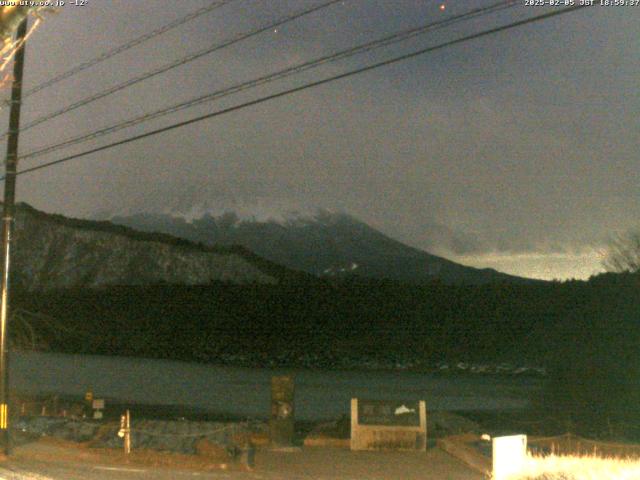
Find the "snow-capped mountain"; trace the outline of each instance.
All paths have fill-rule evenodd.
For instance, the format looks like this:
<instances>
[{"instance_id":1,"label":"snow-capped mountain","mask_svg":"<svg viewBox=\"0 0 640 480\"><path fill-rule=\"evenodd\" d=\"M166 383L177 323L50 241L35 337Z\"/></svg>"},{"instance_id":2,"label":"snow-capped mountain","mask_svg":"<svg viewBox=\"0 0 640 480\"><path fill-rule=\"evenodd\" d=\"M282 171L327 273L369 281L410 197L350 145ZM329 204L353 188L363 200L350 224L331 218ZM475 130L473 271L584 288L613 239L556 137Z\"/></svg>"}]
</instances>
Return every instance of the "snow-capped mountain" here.
<instances>
[{"instance_id":1,"label":"snow-capped mountain","mask_svg":"<svg viewBox=\"0 0 640 480\"><path fill-rule=\"evenodd\" d=\"M245 208L239 211L222 210L212 213L196 209L189 211L184 215L143 213L109 218L112 222L146 232L160 232L211 246L241 245L267 259L284 266L319 276L354 275L377 278L384 278L413 283L431 282L435 279L451 284L480 284L498 281L521 282L528 280L501 273L491 269L478 269L461 265L446 259L406 245L389 237L346 213L318 209L312 210L308 209L270 212L266 209L255 212Z\"/></svg>"}]
</instances>

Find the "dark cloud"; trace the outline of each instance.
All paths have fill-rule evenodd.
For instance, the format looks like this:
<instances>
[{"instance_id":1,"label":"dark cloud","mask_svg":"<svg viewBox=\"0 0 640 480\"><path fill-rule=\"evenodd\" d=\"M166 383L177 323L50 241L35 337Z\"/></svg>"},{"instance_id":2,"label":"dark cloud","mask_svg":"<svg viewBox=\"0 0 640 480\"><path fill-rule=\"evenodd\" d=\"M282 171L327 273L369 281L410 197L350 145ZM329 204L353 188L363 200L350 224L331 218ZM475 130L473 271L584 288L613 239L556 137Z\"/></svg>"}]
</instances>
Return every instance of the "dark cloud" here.
<instances>
[{"instance_id":1,"label":"dark cloud","mask_svg":"<svg viewBox=\"0 0 640 480\"><path fill-rule=\"evenodd\" d=\"M496 254L540 254L581 251L601 242L609 232L627 229L640 214L637 153L640 138L638 80L640 72L640 10L629 7L597 7L442 51L342 81L21 178L18 186L19 198L45 210L83 216L104 212L188 210L196 205L308 205L345 210L411 245L458 258ZM27 151L271 71L437 17L437 2L405 0L396 2L347 0L341 5L229 49L60 118L45 127L24 134L20 149ZM28 46L27 87L209 2L195 0L146 2L94 0L86 7L65 7L58 16L49 17ZM229 36L316 1L239 2L107 62L31 99L25 106L25 121ZM277 84L278 89L327 75L497 23L482 18L475 23L316 70ZM275 85L163 119L114 136L120 138L274 91ZM448 2L447 15L490 2ZM504 21L535 13L522 6L500 17Z\"/></svg>"}]
</instances>

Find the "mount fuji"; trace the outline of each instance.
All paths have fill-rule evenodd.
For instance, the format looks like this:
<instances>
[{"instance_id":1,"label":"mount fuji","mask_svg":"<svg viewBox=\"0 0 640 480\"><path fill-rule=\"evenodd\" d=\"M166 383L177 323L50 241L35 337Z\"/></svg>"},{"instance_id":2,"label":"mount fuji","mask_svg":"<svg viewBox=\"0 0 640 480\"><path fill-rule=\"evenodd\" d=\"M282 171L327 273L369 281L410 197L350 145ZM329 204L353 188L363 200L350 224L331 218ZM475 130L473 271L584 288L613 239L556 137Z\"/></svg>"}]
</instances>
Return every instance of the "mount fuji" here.
<instances>
[{"instance_id":1,"label":"mount fuji","mask_svg":"<svg viewBox=\"0 0 640 480\"><path fill-rule=\"evenodd\" d=\"M318 209L307 209L303 211L273 212L242 208L212 213L206 210L193 210L184 216L171 213L139 213L123 216L111 216L111 222L142 231L162 233L211 246L240 245L271 261L295 270L307 272L320 277L354 276L393 280L405 283L420 284L438 281L448 284L483 284L496 282L527 283L531 280L502 273L492 269L479 269L465 266L404 244L387 236L347 213Z\"/></svg>"}]
</instances>

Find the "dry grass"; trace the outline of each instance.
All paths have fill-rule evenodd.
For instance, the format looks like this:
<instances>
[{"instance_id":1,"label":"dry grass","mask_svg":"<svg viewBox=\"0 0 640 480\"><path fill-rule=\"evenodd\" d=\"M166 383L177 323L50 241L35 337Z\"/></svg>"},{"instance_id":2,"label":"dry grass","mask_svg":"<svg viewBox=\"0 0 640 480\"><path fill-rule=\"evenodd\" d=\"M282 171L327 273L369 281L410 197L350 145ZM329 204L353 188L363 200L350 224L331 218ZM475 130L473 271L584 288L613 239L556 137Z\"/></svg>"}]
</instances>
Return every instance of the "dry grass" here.
<instances>
[{"instance_id":1,"label":"dry grass","mask_svg":"<svg viewBox=\"0 0 640 480\"><path fill-rule=\"evenodd\" d=\"M562 456L558 455L538 456L529 455L527 459L525 471L518 477L513 478L519 480L629 480L640 479L640 459L603 458L594 456Z\"/></svg>"}]
</instances>

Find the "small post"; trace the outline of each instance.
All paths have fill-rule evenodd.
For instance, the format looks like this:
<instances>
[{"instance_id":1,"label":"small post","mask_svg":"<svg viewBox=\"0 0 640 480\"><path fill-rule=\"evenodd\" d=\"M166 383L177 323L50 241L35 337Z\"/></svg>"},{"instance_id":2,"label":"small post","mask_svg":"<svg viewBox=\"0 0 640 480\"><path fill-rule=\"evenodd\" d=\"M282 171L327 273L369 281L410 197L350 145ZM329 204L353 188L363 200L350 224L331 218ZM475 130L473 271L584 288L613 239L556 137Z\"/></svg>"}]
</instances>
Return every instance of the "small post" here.
<instances>
[{"instance_id":1,"label":"small post","mask_svg":"<svg viewBox=\"0 0 640 480\"><path fill-rule=\"evenodd\" d=\"M125 455L129 455L131 451L131 436L130 415L130 411L126 409L125 420L125 426L124 447Z\"/></svg>"},{"instance_id":2,"label":"small post","mask_svg":"<svg viewBox=\"0 0 640 480\"><path fill-rule=\"evenodd\" d=\"M125 455L129 455L131 451L131 434L130 411L127 409L125 414L121 415L120 424L120 429L118 433L119 437L123 438L124 442L124 451Z\"/></svg>"},{"instance_id":3,"label":"small post","mask_svg":"<svg viewBox=\"0 0 640 480\"><path fill-rule=\"evenodd\" d=\"M84 397L83 414L84 418L88 418L88 419L92 418L93 409L92 407L94 395L92 390L88 389Z\"/></svg>"}]
</instances>

